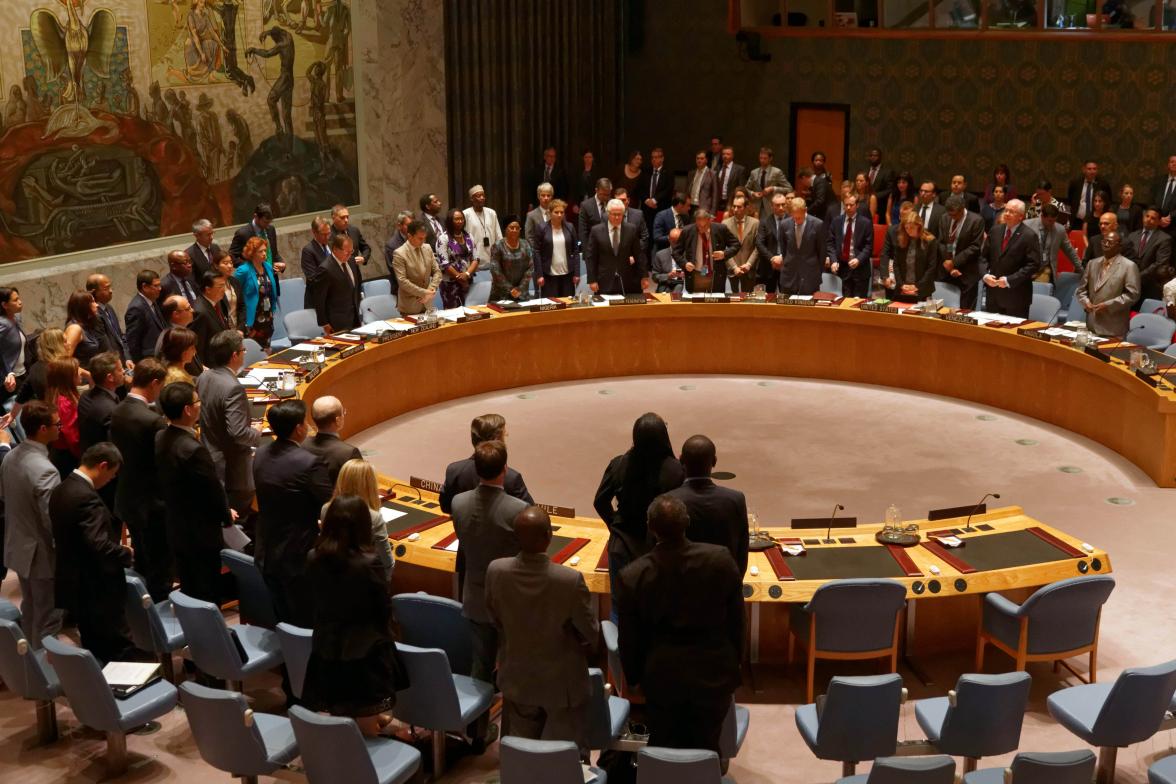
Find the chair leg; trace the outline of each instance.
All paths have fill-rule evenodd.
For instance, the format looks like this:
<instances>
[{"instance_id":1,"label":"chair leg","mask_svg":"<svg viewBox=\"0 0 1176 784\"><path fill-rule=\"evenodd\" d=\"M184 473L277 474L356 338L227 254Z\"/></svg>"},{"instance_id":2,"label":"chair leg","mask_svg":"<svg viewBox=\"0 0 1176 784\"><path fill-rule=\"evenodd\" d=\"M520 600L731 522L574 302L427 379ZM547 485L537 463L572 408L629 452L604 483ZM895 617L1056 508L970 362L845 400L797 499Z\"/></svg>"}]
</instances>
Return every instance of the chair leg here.
<instances>
[{"instance_id":1,"label":"chair leg","mask_svg":"<svg viewBox=\"0 0 1176 784\"><path fill-rule=\"evenodd\" d=\"M855 775L856 767L857 762L846 761L842 761L842 778Z\"/></svg>"},{"instance_id":2,"label":"chair leg","mask_svg":"<svg viewBox=\"0 0 1176 784\"><path fill-rule=\"evenodd\" d=\"M806 704L810 704L814 702L814 693L815 663L816 657L810 654L807 658L806 665L807 672L806 681Z\"/></svg>"},{"instance_id":3,"label":"chair leg","mask_svg":"<svg viewBox=\"0 0 1176 784\"><path fill-rule=\"evenodd\" d=\"M258 784L258 776L242 776L239 777L241 784Z\"/></svg>"},{"instance_id":4,"label":"chair leg","mask_svg":"<svg viewBox=\"0 0 1176 784\"><path fill-rule=\"evenodd\" d=\"M56 742L59 737L58 726L55 707L55 703L51 701L37 701L36 707L37 741L39 745L46 745Z\"/></svg>"},{"instance_id":5,"label":"chair leg","mask_svg":"<svg viewBox=\"0 0 1176 784\"><path fill-rule=\"evenodd\" d=\"M163 675L166 680L173 684L177 684L176 676L172 654L169 652L163 652L160 656L160 662Z\"/></svg>"},{"instance_id":6,"label":"chair leg","mask_svg":"<svg viewBox=\"0 0 1176 784\"><path fill-rule=\"evenodd\" d=\"M1115 777L1115 772L1117 757L1117 747L1100 747L1099 751L1096 775L1096 784L1113 784Z\"/></svg>"},{"instance_id":7,"label":"chair leg","mask_svg":"<svg viewBox=\"0 0 1176 784\"><path fill-rule=\"evenodd\" d=\"M963 773L965 774L976 771L979 759L977 758L965 757L963 760Z\"/></svg>"},{"instance_id":8,"label":"chair leg","mask_svg":"<svg viewBox=\"0 0 1176 784\"><path fill-rule=\"evenodd\" d=\"M977 638L976 652L975 657L975 672L982 672L985 655L986 644L986 640L981 634Z\"/></svg>"},{"instance_id":9,"label":"chair leg","mask_svg":"<svg viewBox=\"0 0 1176 784\"><path fill-rule=\"evenodd\" d=\"M442 731L432 731L433 780L437 780L445 770L446 764L446 734Z\"/></svg>"},{"instance_id":10,"label":"chair leg","mask_svg":"<svg viewBox=\"0 0 1176 784\"><path fill-rule=\"evenodd\" d=\"M1088 683L1092 684L1096 682L1097 663L1097 646L1091 650L1089 658L1089 664Z\"/></svg>"},{"instance_id":11,"label":"chair leg","mask_svg":"<svg viewBox=\"0 0 1176 784\"><path fill-rule=\"evenodd\" d=\"M796 640L794 635L790 629L787 634L786 665L791 665L794 657Z\"/></svg>"},{"instance_id":12,"label":"chair leg","mask_svg":"<svg viewBox=\"0 0 1176 784\"><path fill-rule=\"evenodd\" d=\"M107 751L108 773L110 777L122 776L126 772L128 765L126 738L125 733L119 732L107 732Z\"/></svg>"}]
</instances>

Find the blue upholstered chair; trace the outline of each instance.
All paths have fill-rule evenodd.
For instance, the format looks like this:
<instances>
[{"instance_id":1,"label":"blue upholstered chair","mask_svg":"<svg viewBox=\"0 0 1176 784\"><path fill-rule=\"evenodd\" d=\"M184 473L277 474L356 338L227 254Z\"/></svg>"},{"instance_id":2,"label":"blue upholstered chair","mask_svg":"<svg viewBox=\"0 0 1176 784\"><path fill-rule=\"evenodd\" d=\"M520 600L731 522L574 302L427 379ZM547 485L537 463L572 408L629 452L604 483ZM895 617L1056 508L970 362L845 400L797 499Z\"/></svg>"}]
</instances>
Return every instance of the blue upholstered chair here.
<instances>
[{"instance_id":1,"label":"blue upholstered chair","mask_svg":"<svg viewBox=\"0 0 1176 784\"><path fill-rule=\"evenodd\" d=\"M590 691L587 740L589 749L596 750L608 749L626 730L631 707L629 700L606 693L603 672L597 668L589 668Z\"/></svg>"},{"instance_id":2,"label":"blue upholstered chair","mask_svg":"<svg viewBox=\"0 0 1176 784\"><path fill-rule=\"evenodd\" d=\"M487 303L491 288L491 280L477 280L471 286L467 296L466 305L472 307L486 305Z\"/></svg>"},{"instance_id":3,"label":"blue upholstered chair","mask_svg":"<svg viewBox=\"0 0 1176 784\"><path fill-rule=\"evenodd\" d=\"M234 577L238 593L239 612L242 623L273 630L277 623L277 619L270 590L252 556L230 549L222 549L220 555L222 563Z\"/></svg>"},{"instance_id":4,"label":"blue upholstered chair","mask_svg":"<svg viewBox=\"0 0 1176 784\"><path fill-rule=\"evenodd\" d=\"M1038 753L1018 753L1008 768L991 768L970 772L964 776L963 784L1091 784L1094 777L1096 758L1090 750L1073 751Z\"/></svg>"},{"instance_id":5,"label":"blue upholstered chair","mask_svg":"<svg viewBox=\"0 0 1176 784\"><path fill-rule=\"evenodd\" d=\"M955 784L955 761L950 757L937 755L925 757L896 757L880 758L875 761L869 774L856 775L839 779L836 784Z\"/></svg>"},{"instance_id":6,"label":"blue upholstered chair","mask_svg":"<svg viewBox=\"0 0 1176 784\"><path fill-rule=\"evenodd\" d=\"M402 784L412 779L420 769L421 755L413 746L391 739L363 737L353 719L320 715L299 706L292 706L289 711L289 718L293 727L308 784Z\"/></svg>"},{"instance_id":7,"label":"blue upholstered chair","mask_svg":"<svg viewBox=\"0 0 1176 784\"><path fill-rule=\"evenodd\" d=\"M499 750L501 784L583 784L584 780L578 749L575 743L568 741L550 741L526 739L508 736L501 739ZM599 768L590 768L596 777L594 784L607 784L607 775Z\"/></svg>"},{"instance_id":8,"label":"blue upholstered chair","mask_svg":"<svg viewBox=\"0 0 1176 784\"><path fill-rule=\"evenodd\" d=\"M639 750L637 760L637 784L722 784L731 781L722 777L718 756L714 751L652 747L646 747Z\"/></svg>"},{"instance_id":9,"label":"blue upholstered chair","mask_svg":"<svg viewBox=\"0 0 1176 784\"><path fill-rule=\"evenodd\" d=\"M49 661L60 680L62 692L66 697L75 716L83 725L106 734L108 770L110 777L122 775L127 769L126 733L170 712L177 703L177 689L164 679L143 688L124 699L116 700L94 656L87 650L73 646L52 636L46 636L41 640Z\"/></svg>"},{"instance_id":10,"label":"blue upholstered chair","mask_svg":"<svg viewBox=\"0 0 1176 784\"><path fill-rule=\"evenodd\" d=\"M1118 748L1146 740L1157 732L1176 691L1176 659L1162 664L1144 668L1128 668L1111 684L1088 684L1067 688L1048 696L1047 707L1050 715L1067 729L1088 744L1099 747L1097 779L1100 783L1113 781Z\"/></svg>"},{"instance_id":11,"label":"blue upholstered chair","mask_svg":"<svg viewBox=\"0 0 1176 784\"><path fill-rule=\"evenodd\" d=\"M1054 284L1047 281L1032 281L1032 291L1034 295L1054 296Z\"/></svg>"},{"instance_id":12,"label":"blue upholstered chair","mask_svg":"<svg viewBox=\"0 0 1176 784\"><path fill-rule=\"evenodd\" d=\"M1070 304L1081 281L1081 274L1072 271L1058 273L1054 286L1053 296L1062 303L1064 310L1059 313L1059 317L1068 317ZM1080 308L1078 313L1084 312Z\"/></svg>"},{"instance_id":13,"label":"blue upholstered chair","mask_svg":"<svg viewBox=\"0 0 1176 784\"><path fill-rule=\"evenodd\" d=\"M1165 316L1151 313L1137 313L1130 321L1128 334L1125 339L1128 342L1162 351L1173 343L1173 335L1176 330L1176 323Z\"/></svg>"},{"instance_id":14,"label":"blue upholstered chair","mask_svg":"<svg viewBox=\"0 0 1176 784\"><path fill-rule=\"evenodd\" d=\"M830 293L838 295L842 295L843 291L843 283L841 278L835 274L826 272L822 274L822 281L820 288L820 292Z\"/></svg>"},{"instance_id":15,"label":"blue upholstered chair","mask_svg":"<svg viewBox=\"0 0 1176 784\"><path fill-rule=\"evenodd\" d=\"M61 687L56 674L48 662L45 650L35 650L30 646L18 624L12 620L0 619L0 678L12 692L27 700L35 702L35 711L37 726L37 739L39 744L50 744L58 739L58 730L54 700L61 694Z\"/></svg>"},{"instance_id":16,"label":"blue upholstered chair","mask_svg":"<svg viewBox=\"0 0 1176 784\"><path fill-rule=\"evenodd\" d=\"M232 690L241 691L241 682L251 675L275 668L283 662L278 639L274 631L241 623L231 628L226 624L220 610L212 603L194 599L177 590L171 593L170 597L186 637L191 658L199 669L207 674L228 681Z\"/></svg>"},{"instance_id":17,"label":"blue upholstered chair","mask_svg":"<svg viewBox=\"0 0 1176 784\"><path fill-rule=\"evenodd\" d=\"M1061 309L1062 305L1060 301L1051 295L1039 293L1035 291L1033 295L1028 317L1030 321L1042 322L1048 325L1052 325ZM1034 286L1041 285L1034 282Z\"/></svg>"},{"instance_id":18,"label":"blue upholstered chair","mask_svg":"<svg viewBox=\"0 0 1176 784\"><path fill-rule=\"evenodd\" d=\"M399 318L400 314L396 305L396 297L390 294L384 293L364 297L361 303L361 312L362 320L365 324Z\"/></svg>"},{"instance_id":19,"label":"blue upholstered chair","mask_svg":"<svg viewBox=\"0 0 1176 784\"><path fill-rule=\"evenodd\" d=\"M996 593L987 594L983 603L982 620L977 642L975 669L982 672L986 645L991 644L1014 658L1016 670L1024 670L1029 661L1060 661L1085 653L1089 654L1089 683L1095 682L1097 673L1098 632L1102 608L1114 588L1115 580L1111 575L1090 575L1065 579L1040 588L1020 605Z\"/></svg>"},{"instance_id":20,"label":"blue upholstered chair","mask_svg":"<svg viewBox=\"0 0 1176 784\"><path fill-rule=\"evenodd\" d=\"M746 707L735 704L733 699L731 709L726 716L721 732L719 744L720 759L726 773L726 766L730 760L737 756L744 742L749 728L750 712Z\"/></svg>"},{"instance_id":21,"label":"blue upholstered chair","mask_svg":"<svg viewBox=\"0 0 1176 784\"><path fill-rule=\"evenodd\" d=\"M297 698L301 698L307 669L312 649L312 630L294 626L290 624L280 622L275 629L289 680L291 693Z\"/></svg>"},{"instance_id":22,"label":"blue upholstered chair","mask_svg":"<svg viewBox=\"0 0 1176 784\"><path fill-rule=\"evenodd\" d=\"M283 278L281 284L280 310L284 312L289 312L303 307L306 288L305 277Z\"/></svg>"},{"instance_id":23,"label":"blue upholstered chair","mask_svg":"<svg viewBox=\"0 0 1176 784\"><path fill-rule=\"evenodd\" d=\"M176 683L172 655L186 646L186 640L169 599L157 604L152 600L143 580L138 574L128 570L125 575L126 586L125 613L134 644L139 649L155 653L159 658L165 678L171 682Z\"/></svg>"},{"instance_id":24,"label":"blue upholstered chair","mask_svg":"<svg viewBox=\"0 0 1176 784\"><path fill-rule=\"evenodd\" d=\"M1166 315L1166 307L1162 299L1149 298L1142 300L1138 310L1139 313L1144 313L1162 315Z\"/></svg>"},{"instance_id":25,"label":"blue upholstered chair","mask_svg":"<svg viewBox=\"0 0 1176 784\"><path fill-rule=\"evenodd\" d=\"M399 641L420 648L438 648L444 651L448 659L451 672L457 675L471 675L473 656L472 637L468 620L463 616L461 603L449 598L422 593L400 593L392 598L393 610L400 628Z\"/></svg>"},{"instance_id":26,"label":"blue upholstered chair","mask_svg":"<svg viewBox=\"0 0 1176 784\"><path fill-rule=\"evenodd\" d=\"M896 749L899 717L904 695L901 676L894 674L857 677L833 677L821 710L813 703L800 706L795 715L795 722L804 741L819 759L842 762L842 776L854 775L856 763L894 754Z\"/></svg>"},{"instance_id":27,"label":"blue upholstered chair","mask_svg":"<svg viewBox=\"0 0 1176 784\"><path fill-rule=\"evenodd\" d=\"M1166 757L1152 764L1148 770L1148 784L1176 784L1176 755Z\"/></svg>"},{"instance_id":28,"label":"blue upholstered chair","mask_svg":"<svg viewBox=\"0 0 1176 784\"><path fill-rule=\"evenodd\" d=\"M375 279L363 281L361 285L361 293L363 299L376 296L387 296L391 295L391 282L386 278Z\"/></svg>"},{"instance_id":29,"label":"blue upholstered chair","mask_svg":"<svg viewBox=\"0 0 1176 784\"><path fill-rule=\"evenodd\" d=\"M245 366L250 366L264 361L267 355L264 350L258 342L250 338L243 338L243 346L245 350Z\"/></svg>"},{"instance_id":30,"label":"blue upholstered chair","mask_svg":"<svg viewBox=\"0 0 1176 784\"><path fill-rule=\"evenodd\" d=\"M846 579L827 582L818 588L806 605L791 605L788 645L788 661L792 659L795 641L799 640L806 649L807 661L806 702L813 702L815 663L818 658L846 660L890 658L890 672L896 672L897 665L900 613L905 606L906 588L898 581L881 579Z\"/></svg>"},{"instance_id":31,"label":"blue upholstered chair","mask_svg":"<svg viewBox=\"0 0 1176 784\"><path fill-rule=\"evenodd\" d=\"M21 619L21 612L13 603L5 599L0 598L0 620L6 620L19 623Z\"/></svg>"},{"instance_id":32,"label":"blue upholstered chair","mask_svg":"<svg viewBox=\"0 0 1176 784\"><path fill-rule=\"evenodd\" d=\"M271 774L298 756L298 750L290 720L281 716L253 712L240 692L213 689L191 682L180 684L181 701L195 742L202 759L214 767L242 780L243 784L256 784L258 776Z\"/></svg>"},{"instance_id":33,"label":"blue upholstered chair","mask_svg":"<svg viewBox=\"0 0 1176 784\"><path fill-rule=\"evenodd\" d=\"M1077 290L1075 289L1070 298L1069 303L1063 311L1059 311L1059 322L1068 321L1086 321L1086 314L1085 310L1077 296ZM1061 316L1064 312L1064 317Z\"/></svg>"},{"instance_id":34,"label":"blue upholstered chair","mask_svg":"<svg viewBox=\"0 0 1176 784\"><path fill-rule=\"evenodd\" d=\"M964 772L974 771L980 758L1008 753L1017 750L1032 679L1024 671L997 675L969 674L960 677L954 690L945 697L919 700L916 704L916 718L921 728L938 751L948 755L965 757Z\"/></svg>"},{"instance_id":35,"label":"blue upholstered chair","mask_svg":"<svg viewBox=\"0 0 1176 784\"><path fill-rule=\"evenodd\" d=\"M943 300L944 306L958 309L961 304L961 293L959 288L951 283L943 282L936 282L934 285L934 298Z\"/></svg>"},{"instance_id":36,"label":"blue upholstered chair","mask_svg":"<svg viewBox=\"0 0 1176 784\"><path fill-rule=\"evenodd\" d=\"M322 336L323 332L322 327L317 322L317 317L315 309L299 309L286 312L282 319L290 340L294 343Z\"/></svg>"},{"instance_id":37,"label":"blue upholstered chair","mask_svg":"<svg viewBox=\"0 0 1176 784\"><path fill-rule=\"evenodd\" d=\"M606 649L608 669L608 673L617 695L626 697L628 690L619 653L619 631L616 625L610 620L602 620L601 625L601 632Z\"/></svg>"}]
</instances>

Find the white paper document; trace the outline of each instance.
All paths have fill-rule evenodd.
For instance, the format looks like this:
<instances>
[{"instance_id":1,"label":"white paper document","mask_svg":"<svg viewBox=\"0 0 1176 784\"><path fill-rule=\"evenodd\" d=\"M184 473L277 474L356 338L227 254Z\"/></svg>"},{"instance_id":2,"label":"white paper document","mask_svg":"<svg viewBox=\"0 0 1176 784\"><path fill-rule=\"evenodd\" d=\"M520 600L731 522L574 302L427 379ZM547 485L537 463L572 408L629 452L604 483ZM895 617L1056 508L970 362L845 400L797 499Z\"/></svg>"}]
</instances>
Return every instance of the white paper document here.
<instances>
[{"instance_id":1,"label":"white paper document","mask_svg":"<svg viewBox=\"0 0 1176 784\"><path fill-rule=\"evenodd\" d=\"M459 540L455 538L455 539L446 546L444 550L451 552L457 552L459 548Z\"/></svg>"},{"instance_id":2,"label":"white paper document","mask_svg":"<svg viewBox=\"0 0 1176 784\"><path fill-rule=\"evenodd\" d=\"M384 523L388 523L407 515L407 512L386 507L381 507L380 511L381 517Z\"/></svg>"},{"instance_id":3,"label":"white paper document","mask_svg":"<svg viewBox=\"0 0 1176 784\"><path fill-rule=\"evenodd\" d=\"M115 687L130 687L141 686L156 676L160 669L160 664L152 662L110 662L103 668L102 673L108 685Z\"/></svg>"},{"instance_id":4,"label":"white paper document","mask_svg":"<svg viewBox=\"0 0 1176 784\"><path fill-rule=\"evenodd\" d=\"M227 548L238 551L242 551L251 541L250 537L245 533L240 525L235 524L226 528L222 528L222 540Z\"/></svg>"},{"instance_id":5,"label":"white paper document","mask_svg":"<svg viewBox=\"0 0 1176 784\"><path fill-rule=\"evenodd\" d=\"M317 344L303 342L296 345L292 346L290 350L304 352L312 352L324 349L325 346Z\"/></svg>"},{"instance_id":6,"label":"white paper document","mask_svg":"<svg viewBox=\"0 0 1176 784\"><path fill-rule=\"evenodd\" d=\"M412 329L415 325L407 322L393 321L376 321L356 328L352 331L358 335L373 336L386 331L406 331Z\"/></svg>"},{"instance_id":7,"label":"white paper document","mask_svg":"<svg viewBox=\"0 0 1176 784\"><path fill-rule=\"evenodd\" d=\"M437 316L447 321L455 322L459 319L471 315L477 315L479 311L466 307L459 307L447 309L435 311Z\"/></svg>"},{"instance_id":8,"label":"white paper document","mask_svg":"<svg viewBox=\"0 0 1176 784\"><path fill-rule=\"evenodd\" d=\"M533 307L552 304L556 304L553 300L546 298L537 298L528 300L520 301L519 304L522 307Z\"/></svg>"}]
</instances>

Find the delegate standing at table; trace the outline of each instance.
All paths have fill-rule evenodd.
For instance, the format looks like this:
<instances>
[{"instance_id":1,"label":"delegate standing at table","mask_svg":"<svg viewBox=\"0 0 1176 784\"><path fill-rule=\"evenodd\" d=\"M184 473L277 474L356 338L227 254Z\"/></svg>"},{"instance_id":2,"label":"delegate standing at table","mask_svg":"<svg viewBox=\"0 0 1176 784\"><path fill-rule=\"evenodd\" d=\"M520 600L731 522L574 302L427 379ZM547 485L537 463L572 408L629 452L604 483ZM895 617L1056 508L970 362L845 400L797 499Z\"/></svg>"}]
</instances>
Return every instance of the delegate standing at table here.
<instances>
[{"instance_id":1,"label":"delegate standing at table","mask_svg":"<svg viewBox=\"0 0 1176 784\"><path fill-rule=\"evenodd\" d=\"M1004 214L1004 223L995 226L989 237L988 254L988 273L982 278L987 290L986 309L991 312L1027 319L1032 299L1032 281L1041 264L1041 253L1037 235L1022 225L1025 217L1025 203L1015 199L1008 202Z\"/></svg>"},{"instance_id":2,"label":"delegate standing at table","mask_svg":"<svg viewBox=\"0 0 1176 784\"><path fill-rule=\"evenodd\" d=\"M542 297L569 297L574 295L576 287L579 283L579 257L577 239L571 224L565 220L567 205L563 200L555 199L549 203L549 220L537 229L536 266L534 274Z\"/></svg>"},{"instance_id":3,"label":"delegate standing at table","mask_svg":"<svg viewBox=\"0 0 1176 784\"><path fill-rule=\"evenodd\" d=\"M352 241L347 234L342 232L334 235L330 241L331 258L325 262L316 293L315 309L318 323L327 335L337 332L345 332L359 326L362 322L359 309L361 296L362 274L353 258L354 253Z\"/></svg>"},{"instance_id":4,"label":"delegate standing at table","mask_svg":"<svg viewBox=\"0 0 1176 784\"><path fill-rule=\"evenodd\" d=\"M432 247L428 243L425 222L415 219L408 226L408 239L393 253L393 269L398 288L397 299L397 310L404 315L420 314L430 307L441 281L441 272Z\"/></svg>"},{"instance_id":5,"label":"delegate standing at table","mask_svg":"<svg viewBox=\"0 0 1176 784\"><path fill-rule=\"evenodd\" d=\"M727 272L732 292L751 292L755 287L758 261L758 253L756 245L759 223L758 218L747 216L747 196L738 192L730 201L730 208L722 223L736 240L736 252L727 259Z\"/></svg>"},{"instance_id":6,"label":"delegate standing at table","mask_svg":"<svg viewBox=\"0 0 1176 784\"><path fill-rule=\"evenodd\" d=\"M776 191L771 198L771 212L761 220L757 233L756 244L758 255L758 262L755 274L756 285L761 285L767 293L773 293L777 290L779 279L778 269L783 259L783 235L789 200L785 194Z\"/></svg>"},{"instance_id":7,"label":"delegate standing at table","mask_svg":"<svg viewBox=\"0 0 1176 784\"><path fill-rule=\"evenodd\" d=\"M1120 254L1121 242L1118 231L1108 233L1103 239L1104 256L1100 256L1087 265L1077 292L1077 299L1086 312L1086 323L1091 332L1101 336L1123 336L1128 333L1132 306L1138 299L1140 291L1140 275L1138 265Z\"/></svg>"},{"instance_id":8,"label":"delegate standing at table","mask_svg":"<svg viewBox=\"0 0 1176 784\"><path fill-rule=\"evenodd\" d=\"M892 249L892 256L885 270L884 286L890 299L907 302L914 302L932 295L934 291L934 283L939 273L939 245L934 236L925 230L921 215L912 209L903 218Z\"/></svg>"},{"instance_id":9,"label":"delegate standing at table","mask_svg":"<svg viewBox=\"0 0 1176 784\"><path fill-rule=\"evenodd\" d=\"M593 293L618 295L629 294L638 294L649 288L650 283L637 229L625 221L626 207L620 199L611 199L606 206L607 220L592 227L587 238L585 257L589 285Z\"/></svg>"},{"instance_id":10,"label":"delegate standing at table","mask_svg":"<svg viewBox=\"0 0 1176 784\"><path fill-rule=\"evenodd\" d=\"M742 492L717 485L710 476L717 463L716 448L712 440L703 435L696 435L689 438L683 445L680 457L686 476L682 486L665 494L683 502L691 519L686 534L689 541L720 545L728 549L735 561L740 575L746 573L749 544L749 524L746 500Z\"/></svg>"},{"instance_id":11,"label":"delegate standing at table","mask_svg":"<svg viewBox=\"0 0 1176 784\"><path fill-rule=\"evenodd\" d=\"M985 231L983 217L966 209L964 200L954 193L946 199L945 206L946 214L938 227L926 227L941 240L942 266L941 279L960 288L961 307L971 309L975 307L981 271L980 267Z\"/></svg>"},{"instance_id":12,"label":"delegate standing at table","mask_svg":"<svg viewBox=\"0 0 1176 784\"><path fill-rule=\"evenodd\" d=\"M493 245L490 258L491 288L488 302L495 302L508 299L518 299L529 295L531 278L534 265L532 249L525 239L521 239L522 226L518 217L510 214L505 221L505 236Z\"/></svg>"},{"instance_id":13,"label":"delegate standing at table","mask_svg":"<svg viewBox=\"0 0 1176 784\"><path fill-rule=\"evenodd\" d=\"M810 296L820 289L826 244L824 224L821 220L808 214L806 202L801 198L794 198L789 205L791 217L784 221L780 240L779 263L773 258L772 264L779 272L778 291L786 295Z\"/></svg>"},{"instance_id":14,"label":"delegate standing at table","mask_svg":"<svg viewBox=\"0 0 1176 784\"><path fill-rule=\"evenodd\" d=\"M841 278L843 295L849 297L868 297L871 292L873 269L870 261L873 244L873 226L868 215L858 214L858 198L851 193L843 197L844 217L834 218L828 235L826 265L830 272Z\"/></svg>"},{"instance_id":15,"label":"delegate standing at table","mask_svg":"<svg viewBox=\"0 0 1176 784\"><path fill-rule=\"evenodd\" d=\"M714 221L712 214L703 208L695 212L692 225L686 227L682 232L677 243L672 246L675 262L685 271L685 290L692 293L703 292L725 292L726 266L724 259L738 251L738 243L725 226Z\"/></svg>"}]
</instances>

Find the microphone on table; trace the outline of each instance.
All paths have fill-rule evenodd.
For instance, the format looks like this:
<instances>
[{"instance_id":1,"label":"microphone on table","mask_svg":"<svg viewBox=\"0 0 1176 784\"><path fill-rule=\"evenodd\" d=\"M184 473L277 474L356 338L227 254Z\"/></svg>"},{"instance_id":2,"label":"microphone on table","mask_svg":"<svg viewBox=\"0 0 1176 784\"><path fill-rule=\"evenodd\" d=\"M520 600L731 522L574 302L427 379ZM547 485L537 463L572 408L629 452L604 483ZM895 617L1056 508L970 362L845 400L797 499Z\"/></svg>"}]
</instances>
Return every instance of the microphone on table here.
<instances>
[{"instance_id":1,"label":"microphone on table","mask_svg":"<svg viewBox=\"0 0 1176 784\"><path fill-rule=\"evenodd\" d=\"M977 530L970 526L970 521L972 517L984 504L988 498L1000 499L1001 495L998 493L989 493L984 495L971 511L970 511L963 531L971 533Z\"/></svg>"},{"instance_id":2,"label":"microphone on table","mask_svg":"<svg viewBox=\"0 0 1176 784\"><path fill-rule=\"evenodd\" d=\"M622 293L622 297L627 297L627 293L624 286L623 279L619 272L619 271L614 270L614 276L616 280L620 286Z\"/></svg>"},{"instance_id":3,"label":"microphone on table","mask_svg":"<svg viewBox=\"0 0 1176 784\"><path fill-rule=\"evenodd\" d=\"M831 530L833 526L834 519L838 511L844 511L844 506L840 504L835 504L833 511L830 518L826 537L822 543L825 544L835 544L831 537Z\"/></svg>"}]
</instances>

